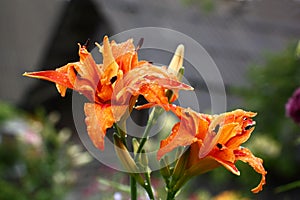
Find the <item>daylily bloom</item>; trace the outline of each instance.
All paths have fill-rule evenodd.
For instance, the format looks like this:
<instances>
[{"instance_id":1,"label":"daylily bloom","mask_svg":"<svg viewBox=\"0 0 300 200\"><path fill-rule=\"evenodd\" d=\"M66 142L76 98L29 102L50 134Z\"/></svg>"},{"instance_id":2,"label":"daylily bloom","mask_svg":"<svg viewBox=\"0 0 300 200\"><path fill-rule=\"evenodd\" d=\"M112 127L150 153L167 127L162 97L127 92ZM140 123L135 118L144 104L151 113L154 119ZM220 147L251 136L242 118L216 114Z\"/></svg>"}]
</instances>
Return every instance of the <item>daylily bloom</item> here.
<instances>
[{"instance_id":1,"label":"daylily bloom","mask_svg":"<svg viewBox=\"0 0 300 200\"><path fill-rule=\"evenodd\" d=\"M131 39L119 44L113 41L111 43L106 35L103 40L103 46L98 45L103 57L103 64L97 64L90 53L87 51L86 46L79 45L79 53L80 61L68 64L54 70L36 72L24 73L25 76L47 80L56 83L57 89L61 96L65 96L67 88L73 89L86 96L92 102L84 104L84 109L86 117L85 121L87 126L87 131L91 139L96 147L102 150L104 149L104 139L107 129L113 126L114 123L119 121L126 112L127 108L133 106L138 95L143 95L148 102L158 104L167 108L168 103L168 99L164 92L168 89L176 91L180 89L191 90L191 87L178 81L176 75L168 72L166 68L163 68L152 65L146 61L138 61L137 50L133 44L133 40Z\"/></svg>"},{"instance_id":2,"label":"daylily bloom","mask_svg":"<svg viewBox=\"0 0 300 200\"><path fill-rule=\"evenodd\" d=\"M178 106L173 106L171 109L181 120L173 127L172 132L165 140L161 141L161 145L157 155L158 159L160 159L167 153L180 146L191 146L187 151L190 151L182 179L187 179L193 176L201 174L213 169L221 165L236 175L241 174L235 165L236 161L240 160L249 164L254 170L262 175L261 181L257 187L251 190L256 193L262 190L262 187L265 183L265 178L266 172L262 164L263 163L262 159L255 157L250 150L240 146L248 140L254 128L255 122L251 119L257 114L252 112L247 112L240 109L218 115L210 115L198 113L190 109L185 109Z\"/></svg>"}]
</instances>

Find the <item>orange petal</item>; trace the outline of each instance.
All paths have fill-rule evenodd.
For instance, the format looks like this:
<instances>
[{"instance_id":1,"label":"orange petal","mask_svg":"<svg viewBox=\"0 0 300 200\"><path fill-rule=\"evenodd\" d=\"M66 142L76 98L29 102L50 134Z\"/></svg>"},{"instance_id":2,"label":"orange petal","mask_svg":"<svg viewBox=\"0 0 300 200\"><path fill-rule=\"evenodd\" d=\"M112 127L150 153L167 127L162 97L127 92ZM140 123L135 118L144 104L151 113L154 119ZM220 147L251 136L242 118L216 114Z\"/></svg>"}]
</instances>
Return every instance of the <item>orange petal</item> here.
<instances>
[{"instance_id":1,"label":"orange petal","mask_svg":"<svg viewBox=\"0 0 300 200\"><path fill-rule=\"evenodd\" d=\"M256 113L250 112L249 112L239 109L236 110L228 113L227 117L226 118L226 123L232 120L236 123L239 123L239 128L236 129L232 134L225 138L223 138L224 144L226 143L226 146L232 148L238 148L242 144L248 140L251 135L251 134L254 129L253 125L255 125L255 121L253 121L252 117L256 116Z\"/></svg>"},{"instance_id":2,"label":"orange petal","mask_svg":"<svg viewBox=\"0 0 300 200\"><path fill-rule=\"evenodd\" d=\"M202 145L202 133L208 127L208 123L207 119L206 119L201 116L197 115L197 113L189 109L184 109L180 107L176 106L171 106L171 110L180 118L180 122L175 125L172 130L171 134L166 139L161 141L161 145L159 150L158 151L157 157L159 160L162 156L171 151L177 147L182 146L186 146L191 145L191 144L196 142L200 145Z\"/></svg>"},{"instance_id":3,"label":"orange petal","mask_svg":"<svg viewBox=\"0 0 300 200\"><path fill-rule=\"evenodd\" d=\"M126 54L127 53L132 53L136 52L135 49L135 47L133 43L133 39L129 39L126 41L121 43L117 43L113 40L110 45L111 47L112 53L114 58L116 59Z\"/></svg>"},{"instance_id":4,"label":"orange petal","mask_svg":"<svg viewBox=\"0 0 300 200\"><path fill-rule=\"evenodd\" d=\"M256 115L256 113L248 112L238 109L233 111L224 113L219 115L215 115L213 116L206 136L203 142L203 148L200 149L199 153L199 157L201 158L207 155L218 143L223 145L229 148L234 149L238 148L241 144L248 140L253 129L254 128L247 129L246 126L253 123L252 117Z\"/></svg>"},{"instance_id":5,"label":"orange petal","mask_svg":"<svg viewBox=\"0 0 300 200\"><path fill-rule=\"evenodd\" d=\"M157 155L157 159L160 160L165 154L170 152L177 147L182 146L186 146L192 144L194 141L194 135L193 135L184 129L181 129L180 127L180 123L177 123L172 129L171 133L166 139L161 141L159 151L158 149Z\"/></svg>"},{"instance_id":6,"label":"orange petal","mask_svg":"<svg viewBox=\"0 0 300 200\"><path fill-rule=\"evenodd\" d=\"M202 148L199 151L199 158L202 158L206 156L218 143L224 145L222 138L228 136L226 135L230 135L235 132L236 128L238 128L239 123L233 123L222 125L212 123L215 121L213 120L211 121L214 121L210 124L209 128L213 128L212 127L212 125L215 125L220 126L218 130L212 129L208 129L211 130L207 132L205 139L204 139ZM215 128L217 127L213 126Z\"/></svg>"},{"instance_id":7,"label":"orange petal","mask_svg":"<svg viewBox=\"0 0 300 200\"><path fill-rule=\"evenodd\" d=\"M135 96L139 95L143 95L150 103L155 103L159 105L168 107L168 100L166 96L165 89L183 89L188 90L193 88L185 84L178 82L176 76L171 75L164 69L151 65L144 65L137 68L132 69L119 80L116 83L114 90L114 102L117 102L117 104L122 104L127 103L131 95Z\"/></svg>"},{"instance_id":8,"label":"orange petal","mask_svg":"<svg viewBox=\"0 0 300 200\"><path fill-rule=\"evenodd\" d=\"M198 158L197 162L193 162L193 164L190 164L188 163L190 167L185 171L186 175L193 176L199 175L207 172L216 168L220 166L221 164L212 158L210 157L206 157L204 158L199 160Z\"/></svg>"},{"instance_id":9,"label":"orange petal","mask_svg":"<svg viewBox=\"0 0 300 200\"><path fill-rule=\"evenodd\" d=\"M101 87L99 87L97 91L97 95L101 100L103 102L110 101L112 97L113 91L112 85L101 85Z\"/></svg>"},{"instance_id":10,"label":"orange petal","mask_svg":"<svg viewBox=\"0 0 300 200\"><path fill-rule=\"evenodd\" d=\"M95 146L101 150L104 150L104 138L106 134L106 130L111 127L116 120L115 119L110 105L106 104L104 105L89 103L84 104L84 109L86 117L85 121L87 126L87 131L89 135L90 138Z\"/></svg>"},{"instance_id":11,"label":"orange petal","mask_svg":"<svg viewBox=\"0 0 300 200\"><path fill-rule=\"evenodd\" d=\"M254 188L251 190L253 193L257 193L261 191L263 186L264 185L266 184L266 180L265 176L267 173L264 168L263 165L263 160L259 158L254 156L249 149L240 147L239 149L234 151L236 158L236 160L240 160L244 162L249 164L256 172L261 174L262 176L261 180L258 186Z\"/></svg>"},{"instance_id":12,"label":"orange petal","mask_svg":"<svg viewBox=\"0 0 300 200\"><path fill-rule=\"evenodd\" d=\"M24 73L24 75L29 77L38 78L50 81L56 83L56 86L59 92L62 96L65 96L66 90L68 88L74 89L82 93L87 96L90 100L94 101L95 93L99 81L100 73L100 69L99 69L90 53L86 50L85 46L79 46L79 50L80 62L69 63L66 65L55 70L43 71L38 72ZM77 73L79 74L77 77Z\"/></svg>"},{"instance_id":13,"label":"orange petal","mask_svg":"<svg viewBox=\"0 0 300 200\"><path fill-rule=\"evenodd\" d=\"M226 144L226 146L233 148L238 148L240 146L250 138L251 134L254 129L255 128L252 128L248 130L244 130L240 131L240 134L238 134L230 139Z\"/></svg>"},{"instance_id":14,"label":"orange petal","mask_svg":"<svg viewBox=\"0 0 300 200\"><path fill-rule=\"evenodd\" d=\"M44 71L24 73L23 75L29 77L41 79L53 82L59 85L59 87L58 89L62 96L64 96L66 88L70 88L73 89L74 85L70 81L68 74L53 70L48 70L50 71Z\"/></svg>"},{"instance_id":15,"label":"orange petal","mask_svg":"<svg viewBox=\"0 0 300 200\"><path fill-rule=\"evenodd\" d=\"M147 75L144 77L149 81L157 82L161 85L162 85L167 88L172 89L178 89L189 90L193 90L193 87L192 87L181 82L180 82L172 76L164 78L158 78L156 74L156 76L150 75L149 76L147 72Z\"/></svg>"},{"instance_id":16,"label":"orange petal","mask_svg":"<svg viewBox=\"0 0 300 200\"><path fill-rule=\"evenodd\" d=\"M104 71L101 77L101 83L104 84L111 84L110 81L113 77L117 76L119 68L118 64L116 62L114 57L113 56L111 46L109 42L109 40L107 36L105 36L103 40L103 45L104 46L100 47L102 55L103 55L103 71Z\"/></svg>"},{"instance_id":17,"label":"orange petal","mask_svg":"<svg viewBox=\"0 0 300 200\"><path fill-rule=\"evenodd\" d=\"M62 67L56 69L56 71L61 72L59 73L63 73L67 75L70 82L73 86L74 88L74 83L75 83L77 76L75 72L75 65L80 63L70 63ZM56 87L59 92L62 95L60 96L65 96L65 95L67 88L65 85L63 85L56 83Z\"/></svg>"},{"instance_id":18,"label":"orange petal","mask_svg":"<svg viewBox=\"0 0 300 200\"><path fill-rule=\"evenodd\" d=\"M117 44L115 41L112 41L110 45L111 45L112 52L114 59L115 57L116 62L119 66L119 69L122 70L124 74L136 67L139 66L146 64L148 64L148 62L146 61L138 61L138 57L137 50L134 45L133 43L133 39L128 39L127 41L120 43Z\"/></svg>"},{"instance_id":19,"label":"orange petal","mask_svg":"<svg viewBox=\"0 0 300 200\"><path fill-rule=\"evenodd\" d=\"M113 57L115 58L116 62L119 66L119 69L123 71L124 74L131 70L132 69L138 64L138 58L132 38L122 43L117 44L113 41L111 42L111 46Z\"/></svg>"},{"instance_id":20,"label":"orange petal","mask_svg":"<svg viewBox=\"0 0 300 200\"><path fill-rule=\"evenodd\" d=\"M210 156L208 156L202 159L199 159L198 155L199 149L201 146L201 144L193 143L190 148L190 154L188 160L186 174L189 175L195 176L207 172L216 168L220 166L221 164L215 160L215 159Z\"/></svg>"},{"instance_id":21,"label":"orange petal","mask_svg":"<svg viewBox=\"0 0 300 200\"><path fill-rule=\"evenodd\" d=\"M162 107L166 109L168 109L169 104L168 99L165 94L165 88L157 84L153 83L154 84L145 84L140 86L139 90L135 93L132 95L143 95L148 102L156 103Z\"/></svg>"},{"instance_id":22,"label":"orange petal","mask_svg":"<svg viewBox=\"0 0 300 200\"><path fill-rule=\"evenodd\" d=\"M90 82L90 86L94 88L94 89L97 88L98 82L100 81L101 73L100 69L99 68L92 56L87 50L85 46L80 46L80 43L79 46L79 51L80 59L80 63L79 65L75 65L75 68L78 73L82 79L89 80Z\"/></svg>"},{"instance_id":23,"label":"orange petal","mask_svg":"<svg viewBox=\"0 0 300 200\"><path fill-rule=\"evenodd\" d=\"M116 58L116 63L118 64L119 68L120 69L122 70L124 74L131 70L132 68L133 61L134 55L132 52L128 52Z\"/></svg>"},{"instance_id":24,"label":"orange petal","mask_svg":"<svg viewBox=\"0 0 300 200\"><path fill-rule=\"evenodd\" d=\"M213 157L213 159L214 159L221 164L228 170L232 172L232 173L236 175L240 175L240 173L238 169L236 167L234 163L235 163L236 159L235 155L232 149L227 149L229 148L223 147L225 148L220 150L216 148L210 152L209 156Z\"/></svg>"},{"instance_id":25,"label":"orange petal","mask_svg":"<svg viewBox=\"0 0 300 200\"><path fill-rule=\"evenodd\" d=\"M157 106L157 104L153 103L146 103L146 104L135 106L134 108L138 110L147 109L151 108L155 106Z\"/></svg>"}]
</instances>

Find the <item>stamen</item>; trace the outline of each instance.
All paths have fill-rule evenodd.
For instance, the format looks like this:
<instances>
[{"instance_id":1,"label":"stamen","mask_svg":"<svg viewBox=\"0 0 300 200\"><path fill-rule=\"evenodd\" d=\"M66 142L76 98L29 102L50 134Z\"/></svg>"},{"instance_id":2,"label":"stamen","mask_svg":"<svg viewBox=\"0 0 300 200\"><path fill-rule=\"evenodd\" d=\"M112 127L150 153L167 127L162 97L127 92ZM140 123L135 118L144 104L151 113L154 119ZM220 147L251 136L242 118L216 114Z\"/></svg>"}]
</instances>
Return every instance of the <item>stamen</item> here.
<instances>
[{"instance_id":1,"label":"stamen","mask_svg":"<svg viewBox=\"0 0 300 200\"><path fill-rule=\"evenodd\" d=\"M140 38L140 39L137 45L136 50L137 51L142 47L144 40L144 38Z\"/></svg>"},{"instance_id":2,"label":"stamen","mask_svg":"<svg viewBox=\"0 0 300 200\"><path fill-rule=\"evenodd\" d=\"M246 130L246 131L251 129L251 128L255 127L256 123L254 120L253 122L245 127L244 130Z\"/></svg>"},{"instance_id":3,"label":"stamen","mask_svg":"<svg viewBox=\"0 0 300 200\"><path fill-rule=\"evenodd\" d=\"M217 134L219 132L220 126L221 125L217 124L213 131Z\"/></svg>"},{"instance_id":4,"label":"stamen","mask_svg":"<svg viewBox=\"0 0 300 200\"><path fill-rule=\"evenodd\" d=\"M87 48L90 43L90 38L88 38L86 42L85 42L83 46Z\"/></svg>"},{"instance_id":5,"label":"stamen","mask_svg":"<svg viewBox=\"0 0 300 200\"><path fill-rule=\"evenodd\" d=\"M113 76L110 80L111 84L112 84L117 80L117 76Z\"/></svg>"},{"instance_id":6,"label":"stamen","mask_svg":"<svg viewBox=\"0 0 300 200\"><path fill-rule=\"evenodd\" d=\"M190 117L191 116L189 112L187 111L184 112L187 117Z\"/></svg>"},{"instance_id":7,"label":"stamen","mask_svg":"<svg viewBox=\"0 0 300 200\"><path fill-rule=\"evenodd\" d=\"M222 149L223 145L219 143L217 143L217 147L220 149Z\"/></svg>"}]
</instances>

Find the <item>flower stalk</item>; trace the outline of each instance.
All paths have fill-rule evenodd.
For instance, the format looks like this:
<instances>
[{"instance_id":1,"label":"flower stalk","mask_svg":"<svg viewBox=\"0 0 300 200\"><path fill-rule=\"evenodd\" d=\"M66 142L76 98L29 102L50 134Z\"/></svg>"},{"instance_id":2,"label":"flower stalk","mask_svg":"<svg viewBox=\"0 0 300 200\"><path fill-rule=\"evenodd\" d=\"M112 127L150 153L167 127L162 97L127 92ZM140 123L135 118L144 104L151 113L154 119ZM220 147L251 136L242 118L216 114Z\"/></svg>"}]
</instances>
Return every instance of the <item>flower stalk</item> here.
<instances>
[{"instance_id":1,"label":"flower stalk","mask_svg":"<svg viewBox=\"0 0 300 200\"><path fill-rule=\"evenodd\" d=\"M139 143L140 143L138 148L137 150L137 154L141 153L146 142L149 138L149 135L152 127L156 124L157 120L161 114L162 114L164 110L162 108L158 107L154 107L149 116L149 118L142 137Z\"/></svg>"}]
</instances>

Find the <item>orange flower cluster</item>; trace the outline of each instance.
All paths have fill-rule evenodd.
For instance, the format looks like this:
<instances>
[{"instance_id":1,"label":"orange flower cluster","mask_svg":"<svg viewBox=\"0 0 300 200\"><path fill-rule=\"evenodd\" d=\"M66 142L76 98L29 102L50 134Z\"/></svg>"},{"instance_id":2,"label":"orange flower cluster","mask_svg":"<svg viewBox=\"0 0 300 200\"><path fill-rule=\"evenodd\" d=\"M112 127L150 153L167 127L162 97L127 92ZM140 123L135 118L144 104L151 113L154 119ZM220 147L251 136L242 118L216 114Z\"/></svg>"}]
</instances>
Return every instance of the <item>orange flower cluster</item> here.
<instances>
[{"instance_id":1,"label":"orange flower cluster","mask_svg":"<svg viewBox=\"0 0 300 200\"><path fill-rule=\"evenodd\" d=\"M56 83L57 91L64 97L67 89L68 88L75 90L86 96L92 103L85 103L84 109L86 117L87 130L90 137L96 147L102 150L104 149L104 139L107 129L113 126L114 123L120 120L130 106L133 106L138 95L143 95L149 102L163 106L168 106L168 98L165 93L166 89L175 90L183 89L186 90L191 90L191 87L178 81L176 75L168 72L167 69L155 66L146 61L139 61L137 53L132 38L125 42L118 44L114 41L110 42L106 35L103 40L103 46L98 45L103 57L103 64L96 64L91 54L87 51L86 46L79 45L79 53L80 61L68 64L54 70L24 73L25 76L42 79Z\"/></svg>"},{"instance_id":2,"label":"orange flower cluster","mask_svg":"<svg viewBox=\"0 0 300 200\"><path fill-rule=\"evenodd\" d=\"M182 65L183 55L178 55L175 54L170 65L174 68L158 67L146 61L139 61L136 49L131 39L119 44L113 41L109 43L108 36L104 37L102 46L98 45L103 57L103 64L96 64L91 54L87 51L86 46L79 46L79 53L80 61L68 64L55 70L25 73L25 76L47 80L55 83L58 91L64 97L67 89L72 89L86 96L91 101L85 104L84 109L86 117L87 132L96 147L102 150L104 149L104 138L106 134L106 130L111 127L123 117L126 117L126 111L132 109L138 96L142 94L149 103L139 108L151 107L157 105L162 107L168 111L172 111L180 120L173 128L171 133L165 140L161 141L161 145L157 155L158 160L174 149L180 146L190 146L190 154L184 172L186 177L203 173L221 165L225 167L233 173L239 175L239 171L234 164L238 160L248 163L257 172L263 175L260 184L252 190L255 193L260 191L265 183L265 178L266 172L263 167L261 159L253 156L249 149L240 146L247 141L254 128L255 123L252 119L257 113L238 110L218 115L211 115L203 114L171 104L177 98L178 90L192 90L192 87L180 82L177 77L177 72ZM172 90L173 94L171 98L165 91ZM183 54L183 46L178 51Z\"/></svg>"}]
</instances>

